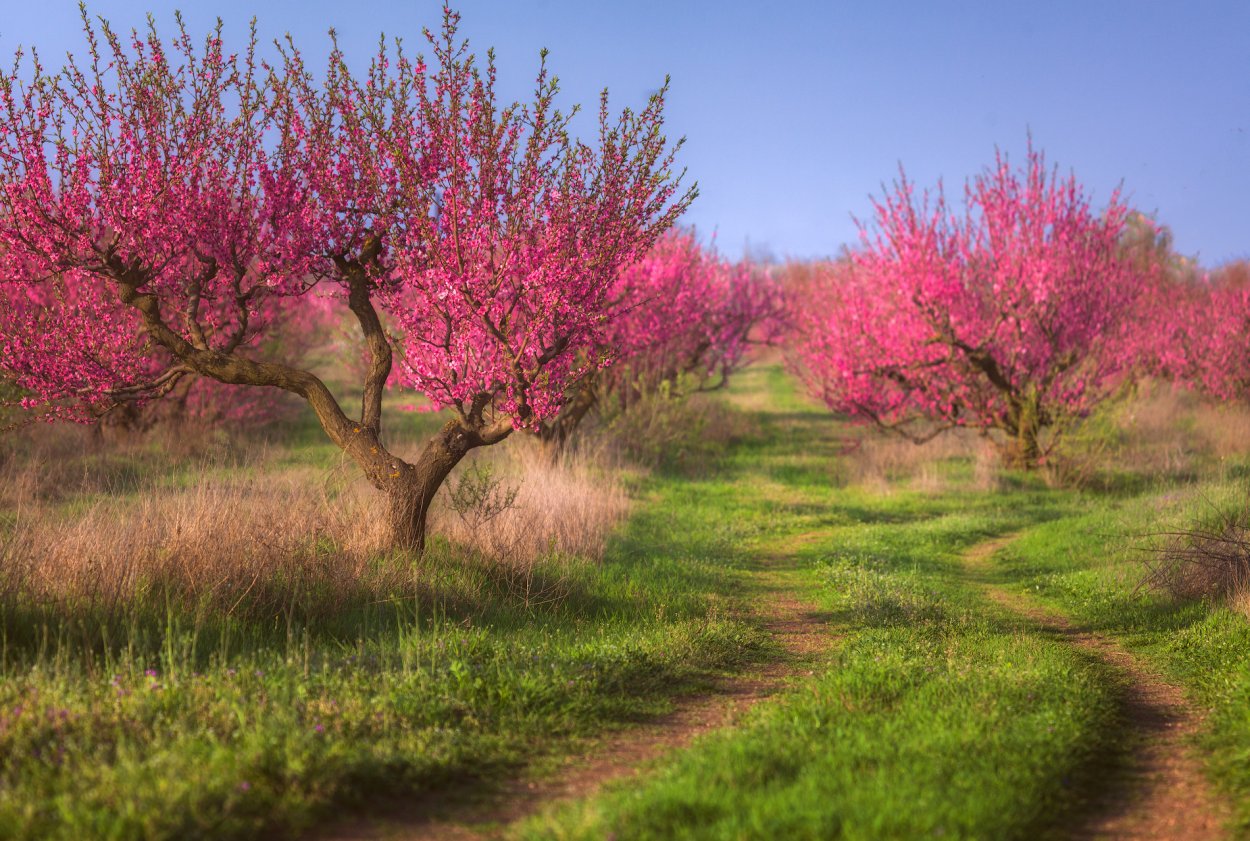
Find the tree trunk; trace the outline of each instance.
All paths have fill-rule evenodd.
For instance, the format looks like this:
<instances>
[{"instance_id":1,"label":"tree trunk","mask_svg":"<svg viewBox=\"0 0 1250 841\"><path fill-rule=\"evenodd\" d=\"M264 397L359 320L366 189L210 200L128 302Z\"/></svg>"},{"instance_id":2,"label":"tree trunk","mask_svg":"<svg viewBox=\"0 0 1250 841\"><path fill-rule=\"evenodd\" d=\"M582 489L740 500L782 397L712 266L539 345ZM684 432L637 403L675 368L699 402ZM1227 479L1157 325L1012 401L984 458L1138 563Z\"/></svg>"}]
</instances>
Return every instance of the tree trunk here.
<instances>
[{"instance_id":1,"label":"tree trunk","mask_svg":"<svg viewBox=\"0 0 1250 841\"><path fill-rule=\"evenodd\" d=\"M1041 429L1041 416L1036 398L1030 395L1020 405L1017 413L1015 427L1006 448L1005 459L1009 467L1029 471L1036 470L1040 466L1041 452L1039 441Z\"/></svg>"},{"instance_id":2,"label":"tree trunk","mask_svg":"<svg viewBox=\"0 0 1250 841\"><path fill-rule=\"evenodd\" d=\"M394 548L423 551L429 506L443 481L469 450L498 443L510 435L514 428L511 416L488 420L485 416L495 392L484 391L472 396L427 444L415 464L409 464L388 451L382 442L382 398L393 361L389 340L373 306L369 271L381 250L381 240L371 237L356 256L334 258L338 270L349 288L348 306L357 317L370 349L370 366L364 383L359 420L349 418L329 388L314 373L277 362L254 360L236 352L246 333L247 309L240 308L240 328L223 351L195 344L166 323L161 311L161 300L145 286L152 277L112 256L107 262L111 278L118 284L120 301L140 313L147 335L179 360L187 371L227 384L269 387L299 395L311 406L327 436L361 467L371 484L387 496Z\"/></svg>"},{"instance_id":3,"label":"tree trunk","mask_svg":"<svg viewBox=\"0 0 1250 841\"><path fill-rule=\"evenodd\" d=\"M393 548L403 551L410 551L419 555L424 553L428 511L437 487L431 491L427 484L419 481L410 484L406 483L388 492L388 511L391 533L391 544Z\"/></svg>"},{"instance_id":4,"label":"tree trunk","mask_svg":"<svg viewBox=\"0 0 1250 841\"><path fill-rule=\"evenodd\" d=\"M95 437L97 442L109 441L114 442L122 442L137 439L149 428L150 424L146 423L141 409L131 402L124 402L116 405L101 416L95 426Z\"/></svg>"},{"instance_id":5,"label":"tree trunk","mask_svg":"<svg viewBox=\"0 0 1250 841\"><path fill-rule=\"evenodd\" d=\"M1030 471L1037 469L1040 464L1041 453L1036 429L1022 428L1017 435L1009 441L1006 457L1007 465L1012 468Z\"/></svg>"},{"instance_id":6,"label":"tree trunk","mask_svg":"<svg viewBox=\"0 0 1250 841\"><path fill-rule=\"evenodd\" d=\"M399 477L387 490L389 513L393 547L405 551L412 551L419 555L424 553L428 513L435 496L449 474L469 450L448 446L444 435L439 435L429 442L415 465L401 464Z\"/></svg>"},{"instance_id":7,"label":"tree trunk","mask_svg":"<svg viewBox=\"0 0 1250 841\"><path fill-rule=\"evenodd\" d=\"M189 398L197 378L193 376L188 376L180 380L166 399L160 405L165 411L164 419L175 429L180 429L185 426L189 417Z\"/></svg>"},{"instance_id":8,"label":"tree trunk","mask_svg":"<svg viewBox=\"0 0 1250 841\"><path fill-rule=\"evenodd\" d=\"M536 434L554 460L558 459L579 426L597 404L598 396L593 379L589 377L578 386L577 391L552 420L544 422L537 430Z\"/></svg>"},{"instance_id":9,"label":"tree trunk","mask_svg":"<svg viewBox=\"0 0 1250 841\"><path fill-rule=\"evenodd\" d=\"M424 551L429 507L444 481L470 450L500 442L512 432L511 420L488 426L480 425L466 426L461 419L453 419L429 440L414 464L409 464L388 453L367 430L361 430L362 445L348 448L348 452L355 455L377 487L387 494L393 548L420 554Z\"/></svg>"}]
</instances>

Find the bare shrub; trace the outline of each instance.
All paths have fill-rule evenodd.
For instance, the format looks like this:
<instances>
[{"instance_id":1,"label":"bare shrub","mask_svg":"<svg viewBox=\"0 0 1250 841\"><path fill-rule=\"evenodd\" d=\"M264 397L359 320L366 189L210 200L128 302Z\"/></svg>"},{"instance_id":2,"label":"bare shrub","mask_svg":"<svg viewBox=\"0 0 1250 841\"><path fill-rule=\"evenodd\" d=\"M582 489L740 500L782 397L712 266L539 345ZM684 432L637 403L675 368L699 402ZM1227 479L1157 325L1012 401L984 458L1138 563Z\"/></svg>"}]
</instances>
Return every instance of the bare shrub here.
<instances>
[{"instance_id":1,"label":"bare shrub","mask_svg":"<svg viewBox=\"0 0 1250 841\"><path fill-rule=\"evenodd\" d=\"M519 486L506 485L503 480L495 476L494 469L489 463L483 464L474 463L463 470L446 488L449 505L471 532L476 533L486 524L514 506L519 490Z\"/></svg>"},{"instance_id":2,"label":"bare shrub","mask_svg":"<svg viewBox=\"0 0 1250 841\"><path fill-rule=\"evenodd\" d=\"M1250 588L1250 508L1243 505L1234 509L1214 510L1206 522L1195 527L1164 535L1165 543L1146 558L1147 571L1141 585L1182 600L1203 599L1233 599L1239 596L1242 604L1246 602L1245 595Z\"/></svg>"}]
</instances>

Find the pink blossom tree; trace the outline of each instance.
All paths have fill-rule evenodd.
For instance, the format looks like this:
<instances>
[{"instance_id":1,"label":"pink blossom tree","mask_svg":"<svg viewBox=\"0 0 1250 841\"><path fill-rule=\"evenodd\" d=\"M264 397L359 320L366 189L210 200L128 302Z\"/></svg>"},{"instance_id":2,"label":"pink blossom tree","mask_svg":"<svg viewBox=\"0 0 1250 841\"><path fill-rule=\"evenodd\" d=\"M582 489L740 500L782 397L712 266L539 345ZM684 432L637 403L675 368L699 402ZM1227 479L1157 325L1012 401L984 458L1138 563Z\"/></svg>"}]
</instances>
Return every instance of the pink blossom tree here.
<instances>
[{"instance_id":1,"label":"pink blossom tree","mask_svg":"<svg viewBox=\"0 0 1250 841\"><path fill-rule=\"evenodd\" d=\"M1250 327L1250 261L1235 261L1209 271L1201 269L1194 259L1175 253L1170 230L1141 214L1130 214L1121 248L1142 274L1153 281L1145 288L1133 318L1141 328L1134 332L1138 351L1147 372L1221 401L1246 401L1250 392L1250 355L1245 352L1247 331Z\"/></svg>"},{"instance_id":2,"label":"pink blossom tree","mask_svg":"<svg viewBox=\"0 0 1250 841\"><path fill-rule=\"evenodd\" d=\"M619 287L628 310L616 323L613 342L636 376L651 384L692 373L702 389L717 389L727 385L730 375L743 366L753 345L773 344L781 334L786 317L782 291L769 272L745 259L733 263L698 243L692 230L668 235L641 262L623 272Z\"/></svg>"},{"instance_id":3,"label":"pink blossom tree","mask_svg":"<svg viewBox=\"0 0 1250 841\"><path fill-rule=\"evenodd\" d=\"M1250 262L1242 260L1230 263L1212 271L1207 277L1208 293L1200 299L1202 304L1197 317L1190 320L1190 352L1186 367L1187 378L1195 381L1202 390L1220 400L1250 402L1250 288Z\"/></svg>"},{"instance_id":4,"label":"pink blossom tree","mask_svg":"<svg viewBox=\"0 0 1250 841\"><path fill-rule=\"evenodd\" d=\"M82 406L158 398L191 374L230 386L281 389L307 400L327 434L386 496L396 546L422 549L428 505L450 471L471 449L499 441L558 412L564 395L585 369L584 351L601 346L611 311L608 298L620 268L640 258L694 197L672 172L676 148L662 136L664 89L641 110L610 117L604 95L597 146L572 140L544 62L529 106L497 102L493 56L481 67L456 34L458 16L446 8L440 34L427 33L433 64L383 45L364 76L354 77L337 47L319 84L289 42L273 67L259 64L253 39L242 56L224 53L219 28L197 48L179 22L179 36L166 45L153 28L127 39L83 16L89 54L53 76L19 60L0 84L0 249L7 255L0 282L24 289L33 305L0 322L4 368L61 417L83 417ZM359 415L350 415L316 373L262 353L266 307L307 308L322 288L355 316L370 352ZM382 428L382 395L398 354L397 379L452 415L411 464L386 448Z\"/></svg>"},{"instance_id":5,"label":"pink blossom tree","mask_svg":"<svg viewBox=\"0 0 1250 841\"><path fill-rule=\"evenodd\" d=\"M832 408L922 440L950 427L968 426L1005 435L1004 455L1011 464L1025 468L1038 466L1066 426L1113 393L1133 365L1132 314L1147 280L1118 247L1128 211L1116 192L1099 215L1073 176L1061 178L1030 145L1026 168L1016 172L1003 156L966 186L966 209L961 216L948 206L942 192L919 195L904 175L884 198L875 202L875 226L862 229L863 243L841 270L810 286L798 311L800 335L794 361L812 391Z\"/></svg>"},{"instance_id":6,"label":"pink blossom tree","mask_svg":"<svg viewBox=\"0 0 1250 841\"><path fill-rule=\"evenodd\" d=\"M146 390L95 388L81 379L92 372L110 384L118 374L102 365L109 351L100 351L82 342L83 332L93 323L93 307L110 300L100 298L92 283L68 283L59 277L56 282L35 285L0 282L0 334L5 352L7 374L18 388L25 383L34 387L23 400L15 393L0 396L0 406L25 405L30 411L22 413L18 424L41 420L69 419L117 428L128 434L145 432L159 424L181 425L188 421L198 426L241 425L260 426L291 415L299 402L277 400L257 389L240 389L188 372L171 382L160 400L147 399ZM326 306L283 307L279 298L259 301L259 312L252 320L265 329L252 331L239 350L254 355L276 355L300 365L331 335ZM130 369L154 378L170 368L173 360L157 346L130 361ZM140 348L145 340L143 330L122 309L113 314L119 327L131 325ZM59 365L61 375L52 380L48 373L49 364ZM78 323L85 314L88 324Z\"/></svg>"},{"instance_id":7,"label":"pink blossom tree","mask_svg":"<svg viewBox=\"0 0 1250 841\"><path fill-rule=\"evenodd\" d=\"M1161 286L1145 346L1155 373L1223 402L1250 402L1250 354L1247 350L1247 338L1250 334L1250 261L1235 261L1212 271L1183 277Z\"/></svg>"},{"instance_id":8,"label":"pink blossom tree","mask_svg":"<svg viewBox=\"0 0 1250 841\"><path fill-rule=\"evenodd\" d=\"M614 314L595 355L600 370L579 382L563 410L540 428L540 438L558 444L564 443L593 408L611 400L623 409L643 394L653 391L663 383L688 378L697 390L713 390L727 385L730 375L746 363L751 345L776 342L785 316L781 290L768 273L745 260L733 263L701 244L693 230L674 230L662 237L642 259L622 270L611 295Z\"/></svg>"}]
</instances>

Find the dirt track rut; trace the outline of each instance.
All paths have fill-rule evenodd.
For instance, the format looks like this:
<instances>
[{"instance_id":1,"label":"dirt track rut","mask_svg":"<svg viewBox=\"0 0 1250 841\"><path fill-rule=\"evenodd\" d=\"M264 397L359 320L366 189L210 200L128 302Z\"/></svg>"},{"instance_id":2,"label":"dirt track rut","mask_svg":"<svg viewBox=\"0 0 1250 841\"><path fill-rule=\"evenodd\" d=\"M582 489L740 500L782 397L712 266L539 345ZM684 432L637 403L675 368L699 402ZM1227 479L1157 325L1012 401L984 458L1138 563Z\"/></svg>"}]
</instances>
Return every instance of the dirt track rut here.
<instances>
[{"instance_id":1,"label":"dirt track rut","mask_svg":"<svg viewBox=\"0 0 1250 841\"><path fill-rule=\"evenodd\" d=\"M1120 841L1206 841L1223 837L1222 827L1228 815L1226 807L1214 796L1190 744L1201 722L1180 688L1164 680L1112 639L1079 626L1063 614L985 580L995 554L1015 540L1015 534L977 544L963 556L966 571L991 600L1026 618L1059 637L1106 662L1127 679L1121 700L1123 717L1133 737L1126 760L1102 788L1090 794L1082 821L1072 828L1071 837L1079 839L1116 839Z\"/></svg>"}]
</instances>

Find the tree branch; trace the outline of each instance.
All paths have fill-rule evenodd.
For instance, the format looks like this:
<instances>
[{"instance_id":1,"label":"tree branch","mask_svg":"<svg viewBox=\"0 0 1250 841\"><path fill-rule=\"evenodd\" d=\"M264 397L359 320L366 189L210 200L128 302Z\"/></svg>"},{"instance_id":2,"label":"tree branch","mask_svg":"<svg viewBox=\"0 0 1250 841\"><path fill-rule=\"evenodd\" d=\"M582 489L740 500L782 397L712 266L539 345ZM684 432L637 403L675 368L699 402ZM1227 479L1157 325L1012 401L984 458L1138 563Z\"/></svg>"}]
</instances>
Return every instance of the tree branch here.
<instances>
[{"instance_id":1,"label":"tree branch","mask_svg":"<svg viewBox=\"0 0 1250 841\"><path fill-rule=\"evenodd\" d=\"M351 262L335 259L349 286L349 306L361 327L370 355L370 365L365 377L362 404L361 424L377 436L381 436L382 399L393 362L393 352L377 312L372 303L366 266L377 261L381 251L381 240L375 236L369 238L357 259Z\"/></svg>"}]
</instances>

